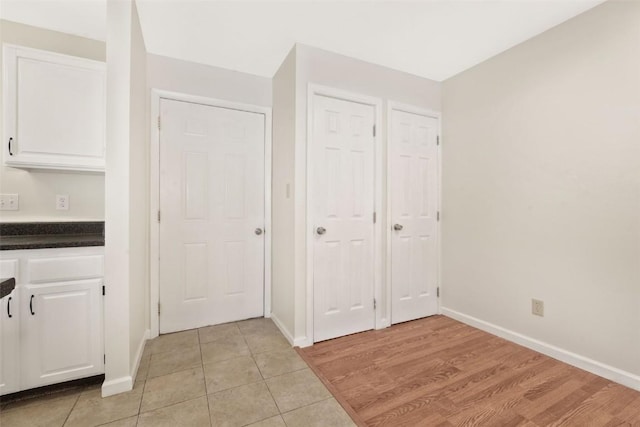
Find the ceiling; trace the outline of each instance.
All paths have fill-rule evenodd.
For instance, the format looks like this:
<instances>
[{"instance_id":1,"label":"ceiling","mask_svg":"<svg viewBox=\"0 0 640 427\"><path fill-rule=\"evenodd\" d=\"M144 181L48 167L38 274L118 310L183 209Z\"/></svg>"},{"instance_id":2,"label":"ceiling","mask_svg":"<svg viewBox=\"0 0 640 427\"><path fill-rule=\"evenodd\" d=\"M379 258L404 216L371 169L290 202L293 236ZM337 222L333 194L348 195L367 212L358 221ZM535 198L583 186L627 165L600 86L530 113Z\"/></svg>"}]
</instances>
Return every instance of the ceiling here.
<instances>
[{"instance_id":1,"label":"ceiling","mask_svg":"<svg viewBox=\"0 0 640 427\"><path fill-rule=\"evenodd\" d=\"M272 77L294 43L302 43L435 80L444 80L593 7L604 0L485 0L364 1L354 0L330 1L295 1L137 0L143 34L148 52L267 77ZM102 40L106 35L105 0L0 0L0 15L5 19Z\"/></svg>"}]
</instances>

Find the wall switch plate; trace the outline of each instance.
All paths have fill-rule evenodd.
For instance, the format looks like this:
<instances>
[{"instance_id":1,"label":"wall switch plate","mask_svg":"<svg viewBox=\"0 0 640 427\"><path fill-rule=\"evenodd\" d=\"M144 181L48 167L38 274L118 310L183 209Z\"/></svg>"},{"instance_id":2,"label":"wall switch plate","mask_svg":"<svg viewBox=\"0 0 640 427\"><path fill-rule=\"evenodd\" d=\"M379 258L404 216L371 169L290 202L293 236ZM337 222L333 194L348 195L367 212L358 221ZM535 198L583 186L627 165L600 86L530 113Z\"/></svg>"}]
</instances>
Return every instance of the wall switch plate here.
<instances>
[{"instance_id":1,"label":"wall switch plate","mask_svg":"<svg viewBox=\"0 0 640 427\"><path fill-rule=\"evenodd\" d=\"M542 300L532 299L532 314L537 316L544 317L544 303Z\"/></svg>"},{"instance_id":2,"label":"wall switch plate","mask_svg":"<svg viewBox=\"0 0 640 427\"><path fill-rule=\"evenodd\" d=\"M19 194L0 194L0 210L5 211L15 211L19 210Z\"/></svg>"},{"instance_id":3,"label":"wall switch plate","mask_svg":"<svg viewBox=\"0 0 640 427\"><path fill-rule=\"evenodd\" d=\"M67 195L56 195L56 209L59 210L68 210L69 208L69 196Z\"/></svg>"}]
</instances>

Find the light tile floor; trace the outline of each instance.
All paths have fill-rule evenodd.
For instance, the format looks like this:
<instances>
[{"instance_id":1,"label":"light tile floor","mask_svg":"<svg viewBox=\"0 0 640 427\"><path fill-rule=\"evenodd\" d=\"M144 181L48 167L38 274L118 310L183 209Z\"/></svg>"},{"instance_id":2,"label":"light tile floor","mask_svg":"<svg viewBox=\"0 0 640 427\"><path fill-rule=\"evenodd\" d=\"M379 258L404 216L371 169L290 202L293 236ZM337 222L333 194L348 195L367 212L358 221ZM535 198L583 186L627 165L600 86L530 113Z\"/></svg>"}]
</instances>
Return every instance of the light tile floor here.
<instances>
[{"instance_id":1,"label":"light tile floor","mask_svg":"<svg viewBox=\"0 0 640 427\"><path fill-rule=\"evenodd\" d=\"M248 426L275 427L315 426L330 427L353 426L351 419L306 364L289 345L271 320L260 318L164 335L147 342L133 391L105 398L100 397L100 386L91 386L0 406L0 427L24 426L109 426L113 427L154 426Z\"/></svg>"}]
</instances>

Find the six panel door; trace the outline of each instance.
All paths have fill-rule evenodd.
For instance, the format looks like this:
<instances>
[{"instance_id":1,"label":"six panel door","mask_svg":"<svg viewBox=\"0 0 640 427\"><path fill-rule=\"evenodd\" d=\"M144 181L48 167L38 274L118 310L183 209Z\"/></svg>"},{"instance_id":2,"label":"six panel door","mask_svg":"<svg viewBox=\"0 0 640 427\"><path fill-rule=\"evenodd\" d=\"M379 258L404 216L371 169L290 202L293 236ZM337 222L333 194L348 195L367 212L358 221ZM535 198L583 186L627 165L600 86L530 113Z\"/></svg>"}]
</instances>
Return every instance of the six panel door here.
<instances>
[{"instance_id":1,"label":"six panel door","mask_svg":"<svg viewBox=\"0 0 640 427\"><path fill-rule=\"evenodd\" d=\"M160 165L160 333L166 333L261 316L264 312L264 165L265 115L261 114L191 103L161 99Z\"/></svg>"},{"instance_id":2,"label":"six panel door","mask_svg":"<svg viewBox=\"0 0 640 427\"><path fill-rule=\"evenodd\" d=\"M312 222L314 229L313 256L314 342L371 329L374 325L374 142L373 132L374 118L374 106L362 104L314 94L313 105L313 144L311 148L314 161L312 183L313 199Z\"/></svg>"},{"instance_id":3,"label":"six panel door","mask_svg":"<svg viewBox=\"0 0 640 427\"><path fill-rule=\"evenodd\" d=\"M437 288L438 246L437 226L439 177L437 153L438 119L393 109L392 112L389 145L391 169L389 173L391 193L388 199L391 205L391 253L392 323L398 323L436 314L438 310Z\"/></svg>"}]
</instances>

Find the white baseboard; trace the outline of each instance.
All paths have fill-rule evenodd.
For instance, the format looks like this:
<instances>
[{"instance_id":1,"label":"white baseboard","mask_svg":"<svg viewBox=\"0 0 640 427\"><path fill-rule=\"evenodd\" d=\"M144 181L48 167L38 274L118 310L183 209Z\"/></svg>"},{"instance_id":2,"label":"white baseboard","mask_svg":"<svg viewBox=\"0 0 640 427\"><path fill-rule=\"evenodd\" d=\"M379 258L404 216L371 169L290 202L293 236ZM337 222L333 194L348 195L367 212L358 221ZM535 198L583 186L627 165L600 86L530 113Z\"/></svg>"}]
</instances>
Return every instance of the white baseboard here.
<instances>
[{"instance_id":1,"label":"white baseboard","mask_svg":"<svg viewBox=\"0 0 640 427\"><path fill-rule=\"evenodd\" d=\"M640 376L631 373L580 355L538 340L493 324L465 314L443 307L442 308L442 314L446 316L523 346L568 364L605 378L636 390L640 391Z\"/></svg>"},{"instance_id":2,"label":"white baseboard","mask_svg":"<svg viewBox=\"0 0 640 427\"><path fill-rule=\"evenodd\" d=\"M102 397L106 397L125 392L129 391L133 389L133 377L129 376L119 378L104 382L101 389L101 393Z\"/></svg>"},{"instance_id":3,"label":"white baseboard","mask_svg":"<svg viewBox=\"0 0 640 427\"><path fill-rule=\"evenodd\" d=\"M122 377L112 380L104 382L101 389L101 393L102 397L106 397L132 390L140 363L146 342L149 338L151 330L147 329L142 336L137 348L134 367L128 376Z\"/></svg>"},{"instance_id":4,"label":"white baseboard","mask_svg":"<svg viewBox=\"0 0 640 427\"><path fill-rule=\"evenodd\" d=\"M135 381L141 360L144 350L145 345L150 336L150 331L151 330L147 329L142 336L137 348L134 365L130 375Z\"/></svg>"},{"instance_id":5,"label":"white baseboard","mask_svg":"<svg viewBox=\"0 0 640 427\"><path fill-rule=\"evenodd\" d=\"M274 313L271 313L269 317L274 323L278 328L283 335L292 346L294 345L294 340L292 335L290 332L279 319Z\"/></svg>"}]
</instances>

